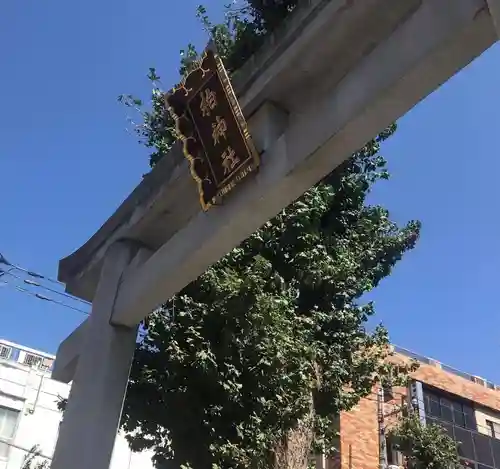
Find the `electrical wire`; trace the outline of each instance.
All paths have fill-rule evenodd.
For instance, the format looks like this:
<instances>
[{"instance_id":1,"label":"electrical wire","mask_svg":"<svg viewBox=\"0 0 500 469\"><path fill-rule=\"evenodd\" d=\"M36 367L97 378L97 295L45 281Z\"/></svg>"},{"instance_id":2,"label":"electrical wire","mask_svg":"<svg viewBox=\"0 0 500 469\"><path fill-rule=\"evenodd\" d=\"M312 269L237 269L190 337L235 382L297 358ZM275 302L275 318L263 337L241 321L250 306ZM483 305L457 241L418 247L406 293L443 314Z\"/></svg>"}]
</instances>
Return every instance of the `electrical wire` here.
<instances>
[{"instance_id":1,"label":"electrical wire","mask_svg":"<svg viewBox=\"0 0 500 469\"><path fill-rule=\"evenodd\" d=\"M61 306L84 314L89 315L90 313L84 310L78 308L59 301L38 293L33 292L18 285L12 284L8 282L2 280L0 283L1 284L8 286L20 292L34 297L41 300L57 304Z\"/></svg>"},{"instance_id":2,"label":"electrical wire","mask_svg":"<svg viewBox=\"0 0 500 469\"><path fill-rule=\"evenodd\" d=\"M28 285L40 288L65 297L75 301L78 301L87 305L91 305L91 303L87 301L73 296L64 292L61 292L51 288L29 279L24 279L21 277L8 271L4 271L4 270L0 268L0 275L5 274L17 279Z\"/></svg>"},{"instance_id":3,"label":"electrical wire","mask_svg":"<svg viewBox=\"0 0 500 469\"><path fill-rule=\"evenodd\" d=\"M52 457L45 455L42 453L37 451L32 448L26 448L14 443L13 442L2 437L0 437L0 442L2 445L6 445L17 450L24 452L27 456L32 455L34 459L35 458L41 458L45 460L50 461L52 460ZM44 467L46 466L41 466Z\"/></svg>"},{"instance_id":4,"label":"electrical wire","mask_svg":"<svg viewBox=\"0 0 500 469\"><path fill-rule=\"evenodd\" d=\"M65 284L61 282L33 271L26 269L18 265L12 263L7 260L4 255L0 252L0 264L3 264L14 269L21 271L34 278L43 279L56 284L63 285Z\"/></svg>"}]
</instances>

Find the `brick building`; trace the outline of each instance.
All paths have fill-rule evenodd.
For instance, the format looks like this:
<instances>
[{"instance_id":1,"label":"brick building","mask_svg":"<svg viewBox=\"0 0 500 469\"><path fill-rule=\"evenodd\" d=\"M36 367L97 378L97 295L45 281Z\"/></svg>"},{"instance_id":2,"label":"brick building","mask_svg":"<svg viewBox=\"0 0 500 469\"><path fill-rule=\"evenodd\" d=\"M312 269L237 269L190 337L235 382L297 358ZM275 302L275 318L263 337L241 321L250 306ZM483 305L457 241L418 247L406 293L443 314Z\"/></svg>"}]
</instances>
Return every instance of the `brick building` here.
<instances>
[{"instance_id":1,"label":"brick building","mask_svg":"<svg viewBox=\"0 0 500 469\"><path fill-rule=\"evenodd\" d=\"M418 405L420 416L427 422L440 423L455 440L461 442L459 446L459 454L463 461L464 467L472 469L500 469L500 387L481 378L464 373L430 359L396 347L396 359L407 361L414 359L420 363L420 367L412 376L413 380L408 388L395 388L384 391L384 404L375 389L372 396L364 399L352 411L342 414L340 420L340 454L338 460L319 465L331 469L380 469L381 442L379 416L382 409L385 416L384 424L389 429L398 413L402 402L409 402L413 398L413 405ZM387 463L389 467L402 465L402 457L388 444L387 449Z\"/></svg>"}]
</instances>

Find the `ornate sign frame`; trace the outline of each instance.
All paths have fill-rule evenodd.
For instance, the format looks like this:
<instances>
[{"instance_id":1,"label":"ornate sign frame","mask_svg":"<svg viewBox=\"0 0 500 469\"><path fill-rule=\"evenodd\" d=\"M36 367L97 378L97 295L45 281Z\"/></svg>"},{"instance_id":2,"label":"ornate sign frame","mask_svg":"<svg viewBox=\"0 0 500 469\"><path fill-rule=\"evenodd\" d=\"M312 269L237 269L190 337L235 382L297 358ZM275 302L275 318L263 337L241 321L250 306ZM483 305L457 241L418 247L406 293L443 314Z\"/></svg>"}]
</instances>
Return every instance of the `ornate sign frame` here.
<instances>
[{"instance_id":1,"label":"ornate sign frame","mask_svg":"<svg viewBox=\"0 0 500 469\"><path fill-rule=\"evenodd\" d=\"M260 164L260 159L248 131L247 125L221 58L211 49L207 48L190 73L169 93L165 95L165 102L176 122L176 130L183 143L183 152L189 163L191 175L197 184L201 206L205 212L230 192L250 173L256 170Z\"/></svg>"}]
</instances>

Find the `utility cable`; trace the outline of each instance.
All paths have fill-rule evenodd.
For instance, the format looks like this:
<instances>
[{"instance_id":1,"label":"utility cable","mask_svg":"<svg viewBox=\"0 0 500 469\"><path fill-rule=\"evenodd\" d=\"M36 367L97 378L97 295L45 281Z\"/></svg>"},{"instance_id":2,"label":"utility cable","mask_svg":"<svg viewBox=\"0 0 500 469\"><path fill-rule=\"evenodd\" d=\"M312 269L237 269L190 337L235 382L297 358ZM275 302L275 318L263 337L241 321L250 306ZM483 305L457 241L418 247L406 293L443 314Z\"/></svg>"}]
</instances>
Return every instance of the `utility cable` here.
<instances>
[{"instance_id":1,"label":"utility cable","mask_svg":"<svg viewBox=\"0 0 500 469\"><path fill-rule=\"evenodd\" d=\"M52 457L42 454L44 453L39 452L33 448L28 449L28 448L20 446L17 444L13 443L13 442L2 437L0 437L0 444L6 445L21 451L25 452L27 457L31 456L33 457L29 459L41 458L45 460L50 461L52 460Z\"/></svg>"},{"instance_id":2,"label":"utility cable","mask_svg":"<svg viewBox=\"0 0 500 469\"><path fill-rule=\"evenodd\" d=\"M64 292L61 292L51 288L29 279L24 279L21 277L8 271L4 271L1 267L0 269L0 276L4 274L8 275L19 280L28 285L40 288L76 301L89 305L91 305L91 303L87 301L73 296Z\"/></svg>"},{"instance_id":3,"label":"utility cable","mask_svg":"<svg viewBox=\"0 0 500 469\"><path fill-rule=\"evenodd\" d=\"M26 269L18 265L12 263L8 261L2 253L0 253L0 264L3 264L13 268L14 269L21 271L34 278L43 279L56 284L63 285L65 284L61 282L33 271Z\"/></svg>"},{"instance_id":4,"label":"utility cable","mask_svg":"<svg viewBox=\"0 0 500 469\"><path fill-rule=\"evenodd\" d=\"M54 303L67 308L84 314L89 315L90 313L86 311L67 304L38 293L33 292L18 285L12 284L8 282L4 281L0 281L0 285L1 284L8 286L18 291L29 295L41 300Z\"/></svg>"}]
</instances>

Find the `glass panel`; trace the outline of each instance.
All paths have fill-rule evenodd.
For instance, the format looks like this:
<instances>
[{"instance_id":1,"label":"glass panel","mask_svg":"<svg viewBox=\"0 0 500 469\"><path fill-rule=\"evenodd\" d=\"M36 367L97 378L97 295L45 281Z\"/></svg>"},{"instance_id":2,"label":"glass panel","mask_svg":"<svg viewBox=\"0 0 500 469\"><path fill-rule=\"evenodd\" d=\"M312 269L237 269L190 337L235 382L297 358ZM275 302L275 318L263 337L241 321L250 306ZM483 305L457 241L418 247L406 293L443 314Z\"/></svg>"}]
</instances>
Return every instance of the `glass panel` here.
<instances>
[{"instance_id":1,"label":"glass panel","mask_svg":"<svg viewBox=\"0 0 500 469\"><path fill-rule=\"evenodd\" d=\"M467 428L471 430L477 431L477 426L475 416L473 415L464 414L465 420L465 428Z\"/></svg>"},{"instance_id":2,"label":"glass panel","mask_svg":"<svg viewBox=\"0 0 500 469\"><path fill-rule=\"evenodd\" d=\"M494 433L493 436L498 439L500 439L500 424L495 422L492 422L493 432Z\"/></svg>"},{"instance_id":3,"label":"glass panel","mask_svg":"<svg viewBox=\"0 0 500 469\"><path fill-rule=\"evenodd\" d=\"M453 418L455 425L462 427L465 427L465 416L463 412L454 409L453 414Z\"/></svg>"},{"instance_id":4,"label":"glass panel","mask_svg":"<svg viewBox=\"0 0 500 469\"><path fill-rule=\"evenodd\" d=\"M451 422L453 422L453 415L451 407L447 406L446 406L442 404L441 407L441 418L446 421Z\"/></svg>"},{"instance_id":5,"label":"glass panel","mask_svg":"<svg viewBox=\"0 0 500 469\"><path fill-rule=\"evenodd\" d=\"M429 403L430 405L429 414L435 417L441 417L440 408L439 402L435 400L431 399L430 399Z\"/></svg>"},{"instance_id":6,"label":"glass panel","mask_svg":"<svg viewBox=\"0 0 500 469\"><path fill-rule=\"evenodd\" d=\"M445 406L449 408L453 407L452 406L452 401L446 398L442 397L438 400L440 400L440 404L441 406Z\"/></svg>"},{"instance_id":7,"label":"glass panel","mask_svg":"<svg viewBox=\"0 0 500 469\"><path fill-rule=\"evenodd\" d=\"M431 393L430 391L424 384L423 387L423 391L424 397L428 397L432 395L432 391Z\"/></svg>"},{"instance_id":8,"label":"glass panel","mask_svg":"<svg viewBox=\"0 0 500 469\"><path fill-rule=\"evenodd\" d=\"M440 425L453 440L454 438L453 425L450 423L441 422Z\"/></svg>"},{"instance_id":9,"label":"glass panel","mask_svg":"<svg viewBox=\"0 0 500 469\"><path fill-rule=\"evenodd\" d=\"M474 411L470 406L464 405L463 407L463 411L465 415L465 424L466 428L477 431L477 424Z\"/></svg>"},{"instance_id":10,"label":"glass panel","mask_svg":"<svg viewBox=\"0 0 500 469\"><path fill-rule=\"evenodd\" d=\"M456 441L460 443L458 446L458 452L460 456L468 459L475 460L475 455L471 432L468 431L459 427L455 427L455 437Z\"/></svg>"},{"instance_id":11,"label":"glass panel","mask_svg":"<svg viewBox=\"0 0 500 469\"><path fill-rule=\"evenodd\" d=\"M493 458L490 443L492 439L484 435L478 434L474 434L473 437L476 455L476 460L480 463L488 465L493 467Z\"/></svg>"},{"instance_id":12,"label":"glass panel","mask_svg":"<svg viewBox=\"0 0 500 469\"><path fill-rule=\"evenodd\" d=\"M464 413L468 415L473 416L475 415L474 409L468 405L464 404L463 406L462 404L462 409Z\"/></svg>"},{"instance_id":13,"label":"glass panel","mask_svg":"<svg viewBox=\"0 0 500 469\"><path fill-rule=\"evenodd\" d=\"M491 421L487 420L486 419L485 424L486 424L484 428L485 431L488 436L493 437L494 435L493 424Z\"/></svg>"},{"instance_id":14,"label":"glass panel","mask_svg":"<svg viewBox=\"0 0 500 469\"><path fill-rule=\"evenodd\" d=\"M491 443L493 454L495 461L495 466L500 468L500 440L495 439L491 439Z\"/></svg>"}]
</instances>

